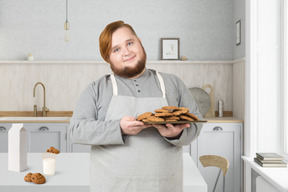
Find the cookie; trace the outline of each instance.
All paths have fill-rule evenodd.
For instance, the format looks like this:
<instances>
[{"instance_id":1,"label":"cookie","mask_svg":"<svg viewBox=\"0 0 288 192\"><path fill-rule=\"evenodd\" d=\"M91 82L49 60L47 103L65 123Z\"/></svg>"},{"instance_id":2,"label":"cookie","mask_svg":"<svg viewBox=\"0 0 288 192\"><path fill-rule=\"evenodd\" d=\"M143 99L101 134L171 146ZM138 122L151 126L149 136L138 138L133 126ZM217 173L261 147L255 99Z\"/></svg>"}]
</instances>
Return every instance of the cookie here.
<instances>
[{"instance_id":1,"label":"cookie","mask_svg":"<svg viewBox=\"0 0 288 192\"><path fill-rule=\"evenodd\" d=\"M176 116L173 116L165 118L165 121L176 121L180 120L180 118Z\"/></svg>"},{"instance_id":2,"label":"cookie","mask_svg":"<svg viewBox=\"0 0 288 192\"><path fill-rule=\"evenodd\" d=\"M47 148L47 152L50 153L58 154L61 152L59 150L51 146L48 150Z\"/></svg>"},{"instance_id":3,"label":"cookie","mask_svg":"<svg viewBox=\"0 0 288 192\"><path fill-rule=\"evenodd\" d=\"M182 110L176 110L178 111L174 111L173 114L173 115L177 116L187 113L186 111Z\"/></svg>"},{"instance_id":4,"label":"cookie","mask_svg":"<svg viewBox=\"0 0 288 192\"><path fill-rule=\"evenodd\" d=\"M140 121L150 116L152 116L153 113L150 112L146 112L142 114L137 117L137 121Z\"/></svg>"},{"instance_id":5,"label":"cookie","mask_svg":"<svg viewBox=\"0 0 288 192\"><path fill-rule=\"evenodd\" d=\"M195 115L191 113L186 113L185 115L190 117L197 121L200 119Z\"/></svg>"},{"instance_id":6,"label":"cookie","mask_svg":"<svg viewBox=\"0 0 288 192\"><path fill-rule=\"evenodd\" d=\"M143 122L148 122L150 121L146 118L141 120Z\"/></svg>"},{"instance_id":7,"label":"cookie","mask_svg":"<svg viewBox=\"0 0 288 192\"><path fill-rule=\"evenodd\" d=\"M25 174L24 181L28 182L32 182L31 175L32 177L32 173L31 172L29 173L26 175Z\"/></svg>"},{"instance_id":8,"label":"cookie","mask_svg":"<svg viewBox=\"0 0 288 192\"><path fill-rule=\"evenodd\" d=\"M177 110L179 108L175 106L163 106L162 109L169 110L170 111Z\"/></svg>"},{"instance_id":9,"label":"cookie","mask_svg":"<svg viewBox=\"0 0 288 192\"><path fill-rule=\"evenodd\" d=\"M168 117L173 116L173 113L169 113L171 112L167 113L156 113L154 114L156 118L157 117Z\"/></svg>"},{"instance_id":10,"label":"cookie","mask_svg":"<svg viewBox=\"0 0 288 192\"><path fill-rule=\"evenodd\" d=\"M180 115L179 117L184 120L190 121L194 121L194 119L185 115Z\"/></svg>"},{"instance_id":11,"label":"cookie","mask_svg":"<svg viewBox=\"0 0 288 192\"><path fill-rule=\"evenodd\" d=\"M185 107L180 107L174 111L183 111L185 113L189 112L189 109Z\"/></svg>"},{"instance_id":12,"label":"cookie","mask_svg":"<svg viewBox=\"0 0 288 192\"><path fill-rule=\"evenodd\" d=\"M149 116L147 119L148 121L155 122L159 122L164 121L164 118L157 117L153 116Z\"/></svg>"},{"instance_id":13,"label":"cookie","mask_svg":"<svg viewBox=\"0 0 288 192\"><path fill-rule=\"evenodd\" d=\"M161 109L158 109L154 110L154 112L159 113L169 113L170 111L169 110Z\"/></svg>"},{"instance_id":14,"label":"cookie","mask_svg":"<svg viewBox=\"0 0 288 192\"><path fill-rule=\"evenodd\" d=\"M31 179L33 183L38 184L44 184L46 181L46 179L42 174L38 173L34 173L33 175L32 173Z\"/></svg>"}]
</instances>

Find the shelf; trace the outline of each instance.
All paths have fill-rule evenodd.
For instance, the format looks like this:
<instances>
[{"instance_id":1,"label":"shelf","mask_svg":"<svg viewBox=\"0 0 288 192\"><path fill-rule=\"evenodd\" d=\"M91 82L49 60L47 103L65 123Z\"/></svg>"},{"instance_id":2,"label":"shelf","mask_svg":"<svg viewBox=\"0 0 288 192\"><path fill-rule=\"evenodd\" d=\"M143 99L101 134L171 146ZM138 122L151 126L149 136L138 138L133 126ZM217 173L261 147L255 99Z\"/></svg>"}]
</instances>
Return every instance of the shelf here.
<instances>
[{"instance_id":1,"label":"shelf","mask_svg":"<svg viewBox=\"0 0 288 192\"><path fill-rule=\"evenodd\" d=\"M2 60L1 62L0 60L0 64L108 64L104 61L93 61L89 60L85 61L36 61L18 60ZM150 64L232 64L240 62L245 61L245 57L240 59L228 61L193 61L169 60L165 60L147 61L148 66Z\"/></svg>"}]
</instances>

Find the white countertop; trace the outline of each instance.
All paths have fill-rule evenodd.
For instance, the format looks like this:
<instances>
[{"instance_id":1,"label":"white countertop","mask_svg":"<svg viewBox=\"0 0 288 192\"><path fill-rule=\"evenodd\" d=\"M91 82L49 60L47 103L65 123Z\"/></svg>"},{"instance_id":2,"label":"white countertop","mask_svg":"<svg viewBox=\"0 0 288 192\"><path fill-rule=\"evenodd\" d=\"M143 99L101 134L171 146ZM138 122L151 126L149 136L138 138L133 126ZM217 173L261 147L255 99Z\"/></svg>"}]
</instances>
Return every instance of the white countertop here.
<instances>
[{"instance_id":1,"label":"white countertop","mask_svg":"<svg viewBox=\"0 0 288 192\"><path fill-rule=\"evenodd\" d=\"M288 167L262 167L255 162L253 157L250 157L242 156L242 158L246 164L246 166L250 166L253 169L279 190L282 192L287 192L288 190L288 184L287 180L288 176Z\"/></svg>"},{"instance_id":2,"label":"white countertop","mask_svg":"<svg viewBox=\"0 0 288 192\"><path fill-rule=\"evenodd\" d=\"M0 117L0 122L3 123L69 123L71 117Z\"/></svg>"},{"instance_id":3,"label":"white countertop","mask_svg":"<svg viewBox=\"0 0 288 192\"><path fill-rule=\"evenodd\" d=\"M0 117L0 123L70 123L70 119L71 117L30 117L20 117L14 116L16 117ZM212 118L206 118L203 120L207 120L207 123L242 123L245 121L236 118L234 117L214 117Z\"/></svg>"},{"instance_id":4,"label":"white countertop","mask_svg":"<svg viewBox=\"0 0 288 192\"><path fill-rule=\"evenodd\" d=\"M244 123L244 121L240 119L233 117L214 117L212 118L203 118L208 121L206 122L208 123Z\"/></svg>"},{"instance_id":5,"label":"white countertop","mask_svg":"<svg viewBox=\"0 0 288 192\"><path fill-rule=\"evenodd\" d=\"M9 192L18 191L24 192L27 191L32 192L47 191L51 191L56 192L58 191L81 192L89 191L90 180L89 175L89 153L62 153L57 156L56 161L56 172L54 176L45 176L46 180L46 183L42 185L38 185L24 181L24 176L30 172L35 173L40 172L42 175L42 160L41 153L27 153L28 170L21 172L16 172L8 171L8 153L0 153L0 191L4 192L9 190ZM196 166L194 162L188 153L183 153L183 162L184 166L183 177L184 192L192 191L203 192L207 192L207 185Z\"/></svg>"}]
</instances>

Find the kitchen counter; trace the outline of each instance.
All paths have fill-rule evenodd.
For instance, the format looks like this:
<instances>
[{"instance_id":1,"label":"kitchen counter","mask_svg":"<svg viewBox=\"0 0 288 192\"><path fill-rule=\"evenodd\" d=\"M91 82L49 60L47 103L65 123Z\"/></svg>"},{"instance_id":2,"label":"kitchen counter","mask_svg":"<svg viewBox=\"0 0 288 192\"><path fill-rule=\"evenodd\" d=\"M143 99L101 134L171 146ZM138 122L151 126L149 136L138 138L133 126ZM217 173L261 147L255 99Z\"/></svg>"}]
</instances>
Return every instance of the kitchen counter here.
<instances>
[{"instance_id":1,"label":"kitchen counter","mask_svg":"<svg viewBox=\"0 0 288 192\"><path fill-rule=\"evenodd\" d=\"M0 117L0 123L69 123L71 117ZM207 119L207 123L242 123L245 121L236 118L234 117L215 117L213 118L205 118L206 121Z\"/></svg>"},{"instance_id":2,"label":"kitchen counter","mask_svg":"<svg viewBox=\"0 0 288 192\"><path fill-rule=\"evenodd\" d=\"M73 115L73 111L49 111L47 114L48 117L42 117L42 112L40 111L36 112L38 117L33 117L33 111L0 111L0 123L69 123L70 121L71 116ZM233 113L232 112L228 114L227 110L227 116L221 117L217 117L217 110L215 113L216 117L210 118L205 118L206 121L207 119L207 123L243 123L244 121L234 117L231 117Z\"/></svg>"},{"instance_id":3,"label":"kitchen counter","mask_svg":"<svg viewBox=\"0 0 288 192\"><path fill-rule=\"evenodd\" d=\"M0 123L69 123L71 117L0 117Z\"/></svg>"},{"instance_id":4,"label":"kitchen counter","mask_svg":"<svg viewBox=\"0 0 288 192\"><path fill-rule=\"evenodd\" d=\"M206 121L207 119L207 123L244 123L244 121L234 117L215 117L211 118L205 118Z\"/></svg>"},{"instance_id":5,"label":"kitchen counter","mask_svg":"<svg viewBox=\"0 0 288 192\"><path fill-rule=\"evenodd\" d=\"M43 174L42 167L42 160L41 153L27 153L28 170L21 172L16 172L8 171L8 153L0 153L0 191L19 192L17 191L26 192L44 192L48 191L59 192L67 191L72 192L89 192L90 179L89 178L89 153L62 153L57 156L56 161L56 172L54 176L46 176L46 183L42 185L38 185L33 183L27 182L24 181L24 176L30 172L35 173L39 172ZM196 166L194 162L188 153L183 153L183 167L184 165L183 178L184 192L196 191L199 192L207 192L207 185Z\"/></svg>"}]
</instances>

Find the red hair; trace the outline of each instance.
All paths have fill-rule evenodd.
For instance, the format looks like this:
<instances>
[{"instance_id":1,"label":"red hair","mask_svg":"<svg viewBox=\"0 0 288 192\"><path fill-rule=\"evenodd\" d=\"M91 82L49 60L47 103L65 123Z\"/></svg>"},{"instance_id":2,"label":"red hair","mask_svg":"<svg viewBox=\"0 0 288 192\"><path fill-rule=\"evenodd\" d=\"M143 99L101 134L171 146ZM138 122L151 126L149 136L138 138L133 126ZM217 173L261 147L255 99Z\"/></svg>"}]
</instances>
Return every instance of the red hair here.
<instances>
[{"instance_id":1,"label":"red hair","mask_svg":"<svg viewBox=\"0 0 288 192\"><path fill-rule=\"evenodd\" d=\"M137 36L134 30L130 25L125 23L122 21L115 21L117 22L113 22L107 25L100 35L99 38L99 47L101 55L104 60L109 63L109 56L112 44L112 36L114 32L118 29L122 27L126 27L131 30L132 33L136 36Z\"/></svg>"}]
</instances>

